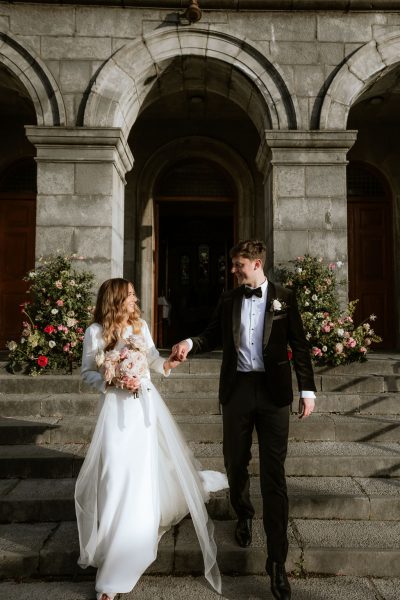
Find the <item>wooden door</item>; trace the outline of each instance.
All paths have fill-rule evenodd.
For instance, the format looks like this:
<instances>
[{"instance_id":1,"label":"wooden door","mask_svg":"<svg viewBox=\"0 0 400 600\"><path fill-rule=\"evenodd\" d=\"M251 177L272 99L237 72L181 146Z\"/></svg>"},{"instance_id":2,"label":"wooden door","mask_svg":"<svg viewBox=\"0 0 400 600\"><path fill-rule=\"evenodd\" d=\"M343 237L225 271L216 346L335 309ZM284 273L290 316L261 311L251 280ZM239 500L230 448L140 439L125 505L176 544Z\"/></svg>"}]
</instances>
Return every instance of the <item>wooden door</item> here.
<instances>
[{"instance_id":1,"label":"wooden door","mask_svg":"<svg viewBox=\"0 0 400 600\"><path fill-rule=\"evenodd\" d=\"M6 341L18 339L20 335L22 318L19 305L26 300L27 283L22 279L34 265L34 260L36 208L35 198L0 196L0 350L4 352Z\"/></svg>"},{"instance_id":2,"label":"wooden door","mask_svg":"<svg viewBox=\"0 0 400 600\"><path fill-rule=\"evenodd\" d=\"M376 348L381 349L393 349L395 345L395 322L396 318L394 296L393 224L392 206L390 197L385 192L385 187L378 181L370 180L377 175L364 170L364 181L359 180L363 172L358 168L358 185L353 186L348 197L349 262L349 299L359 299L355 317L356 322L360 322L373 313L378 317L373 326L375 331L384 339ZM366 186L367 177L371 182ZM364 195L357 195L362 191Z\"/></svg>"}]
</instances>

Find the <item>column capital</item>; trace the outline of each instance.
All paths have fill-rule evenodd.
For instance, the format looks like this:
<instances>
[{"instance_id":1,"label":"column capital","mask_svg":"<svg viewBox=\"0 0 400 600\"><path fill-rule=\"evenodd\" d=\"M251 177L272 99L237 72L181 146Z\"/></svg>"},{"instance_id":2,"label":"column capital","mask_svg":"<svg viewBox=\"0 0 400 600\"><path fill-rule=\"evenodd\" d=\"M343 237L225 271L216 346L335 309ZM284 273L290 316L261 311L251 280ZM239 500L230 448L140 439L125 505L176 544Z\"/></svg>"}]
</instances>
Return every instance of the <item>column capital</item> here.
<instances>
[{"instance_id":1,"label":"column capital","mask_svg":"<svg viewBox=\"0 0 400 600\"><path fill-rule=\"evenodd\" d=\"M37 151L36 162L89 163L96 163L113 162L123 181L126 172L132 169L134 162L133 156L126 139L121 128L60 127L40 126L25 126L26 135L30 142L35 146Z\"/></svg>"},{"instance_id":2,"label":"column capital","mask_svg":"<svg viewBox=\"0 0 400 600\"><path fill-rule=\"evenodd\" d=\"M346 155L357 139L357 130L327 130L321 131L299 130L265 130L265 135L261 143L257 154L256 161L259 170L266 175L273 164L303 165L308 164L320 165L329 164L347 164Z\"/></svg>"}]
</instances>

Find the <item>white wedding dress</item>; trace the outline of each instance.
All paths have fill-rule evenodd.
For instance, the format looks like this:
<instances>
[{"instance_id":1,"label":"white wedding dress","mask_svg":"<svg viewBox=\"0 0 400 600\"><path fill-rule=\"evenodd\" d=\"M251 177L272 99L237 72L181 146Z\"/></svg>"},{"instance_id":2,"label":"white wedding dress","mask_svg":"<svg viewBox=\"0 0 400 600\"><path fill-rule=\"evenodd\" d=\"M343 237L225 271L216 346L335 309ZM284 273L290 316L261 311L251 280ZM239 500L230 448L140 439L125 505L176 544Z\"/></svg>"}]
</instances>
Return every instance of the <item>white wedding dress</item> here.
<instances>
[{"instance_id":1,"label":"white wedding dress","mask_svg":"<svg viewBox=\"0 0 400 600\"><path fill-rule=\"evenodd\" d=\"M91 443L76 483L75 500L80 546L79 565L84 568L90 565L98 568L96 580L96 591L110 596L131 591L144 571L156 559L158 543L163 533L190 512L204 558L205 577L220 594L221 581L216 559L217 550L213 537L213 522L209 519L204 503L209 499L209 492L227 488L226 475L211 471L199 471L191 452L164 402L151 382L149 373L142 379L139 397L135 398L130 392L112 387L106 390L104 381L96 366L95 356L104 346L101 326L95 323L86 330L83 347L82 374L84 381L101 392L100 411ZM146 323L143 320L139 343L145 343L148 366L163 374L163 360L155 347ZM126 337L132 335L132 328L128 327L124 333ZM117 346L118 350L124 346L122 341Z\"/></svg>"}]
</instances>

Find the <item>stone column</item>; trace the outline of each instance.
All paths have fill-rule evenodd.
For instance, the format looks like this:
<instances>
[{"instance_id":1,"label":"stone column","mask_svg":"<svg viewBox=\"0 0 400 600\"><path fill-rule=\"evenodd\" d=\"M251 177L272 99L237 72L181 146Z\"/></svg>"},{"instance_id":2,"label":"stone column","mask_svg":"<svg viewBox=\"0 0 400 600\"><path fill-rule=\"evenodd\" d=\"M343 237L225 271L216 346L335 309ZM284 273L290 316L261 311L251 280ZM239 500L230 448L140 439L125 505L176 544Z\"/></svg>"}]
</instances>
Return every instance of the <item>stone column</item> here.
<instances>
[{"instance_id":1,"label":"stone column","mask_svg":"<svg viewBox=\"0 0 400 600\"><path fill-rule=\"evenodd\" d=\"M308 254L321 257L327 262L343 261L339 278L347 278L347 202L346 177L347 153L356 140L357 131L281 131L267 130L257 156L257 163L260 170L264 175L266 208L266 234L269 250L269 267L277 267L285 265L299 255Z\"/></svg>"},{"instance_id":2,"label":"stone column","mask_svg":"<svg viewBox=\"0 0 400 600\"><path fill-rule=\"evenodd\" d=\"M94 272L97 283L111 277L122 276L124 251L124 199L125 173L133 167L133 158L127 143L119 128L40 127L26 126L26 135L36 149L38 195L37 205L36 258L56 253L75 254L84 257L83 264Z\"/></svg>"}]
</instances>

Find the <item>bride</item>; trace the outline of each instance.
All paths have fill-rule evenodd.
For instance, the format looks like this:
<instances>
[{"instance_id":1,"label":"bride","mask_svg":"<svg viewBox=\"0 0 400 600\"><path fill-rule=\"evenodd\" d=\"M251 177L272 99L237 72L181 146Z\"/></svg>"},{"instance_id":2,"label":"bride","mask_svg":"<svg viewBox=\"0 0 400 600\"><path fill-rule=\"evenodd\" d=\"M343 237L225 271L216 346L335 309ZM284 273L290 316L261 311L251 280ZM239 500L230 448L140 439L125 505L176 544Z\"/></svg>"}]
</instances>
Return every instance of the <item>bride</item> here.
<instances>
[{"instance_id":1,"label":"bride","mask_svg":"<svg viewBox=\"0 0 400 600\"><path fill-rule=\"evenodd\" d=\"M158 545L161 535L190 512L203 555L205 576L217 592L221 592L221 581L216 559L216 547L213 537L213 522L209 519L204 503L209 499L209 493L228 487L225 475L211 471L199 471L191 452L169 411L150 379L149 367L166 376L180 363L172 355L166 360L160 357L152 339L147 325L141 318L133 285L125 279L115 278L104 281L99 290L94 315L94 321L85 332L82 363L82 379L100 392L100 411L91 443L76 483L75 501L80 547L79 565L84 568L91 566L97 567L96 590L98 600L112 600L116 594L131 591L144 571L156 558ZM118 381L107 376L104 361L108 351L115 350L114 357L130 348L135 348L135 356L142 357L142 368L139 375L132 375Z\"/></svg>"}]
</instances>

